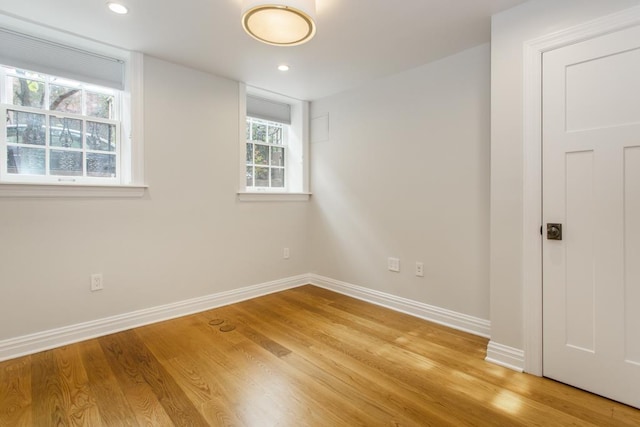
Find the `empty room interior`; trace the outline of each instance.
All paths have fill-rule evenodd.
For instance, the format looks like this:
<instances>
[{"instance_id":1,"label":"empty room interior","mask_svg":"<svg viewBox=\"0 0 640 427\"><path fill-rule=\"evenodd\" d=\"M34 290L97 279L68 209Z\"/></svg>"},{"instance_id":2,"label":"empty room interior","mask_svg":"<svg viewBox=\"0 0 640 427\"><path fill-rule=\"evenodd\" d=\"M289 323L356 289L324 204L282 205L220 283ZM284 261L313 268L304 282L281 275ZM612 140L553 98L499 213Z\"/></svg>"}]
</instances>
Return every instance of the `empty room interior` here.
<instances>
[{"instance_id":1,"label":"empty room interior","mask_svg":"<svg viewBox=\"0 0 640 427\"><path fill-rule=\"evenodd\" d=\"M280 426L640 425L640 0L195 0L173 3L166 0L1 0L0 11L0 165L0 426L99 425Z\"/></svg>"}]
</instances>

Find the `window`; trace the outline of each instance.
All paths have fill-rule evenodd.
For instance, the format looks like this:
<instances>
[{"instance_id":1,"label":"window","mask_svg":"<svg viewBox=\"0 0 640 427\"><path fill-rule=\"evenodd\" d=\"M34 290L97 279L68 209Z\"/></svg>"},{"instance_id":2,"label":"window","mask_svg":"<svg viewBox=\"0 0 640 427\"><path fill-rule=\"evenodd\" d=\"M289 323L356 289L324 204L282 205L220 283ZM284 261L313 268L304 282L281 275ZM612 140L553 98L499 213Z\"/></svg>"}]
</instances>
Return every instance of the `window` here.
<instances>
[{"instance_id":1,"label":"window","mask_svg":"<svg viewBox=\"0 0 640 427\"><path fill-rule=\"evenodd\" d=\"M285 189L287 183L285 171L287 148L287 140L288 126L281 123L267 121L247 116L247 142L246 146L247 162L247 179L246 188L252 190L265 189Z\"/></svg>"},{"instance_id":2,"label":"window","mask_svg":"<svg viewBox=\"0 0 640 427\"><path fill-rule=\"evenodd\" d=\"M241 86L241 100L240 104L241 128L240 132L241 158L240 200L308 200L308 188L307 158L308 146L308 103L254 88Z\"/></svg>"},{"instance_id":3,"label":"window","mask_svg":"<svg viewBox=\"0 0 640 427\"><path fill-rule=\"evenodd\" d=\"M121 145L120 130L120 91L44 74L0 65L0 115L6 118L0 126L1 133L0 146L2 150L0 174L4 182L56 182L119 183L121 171L120 160Z\"/></svg>"},{"instance_id":4,"label":"window","mask_svg":"<svg viewBox=\"0 0 640 427\"><path fill-rule=\"evenodd\" d=\"M0 197L76 196L137 197L144 193L142 126L142 54L126 51L8 17L0 15L0 147Z\"/></svg>"}]
</instances>

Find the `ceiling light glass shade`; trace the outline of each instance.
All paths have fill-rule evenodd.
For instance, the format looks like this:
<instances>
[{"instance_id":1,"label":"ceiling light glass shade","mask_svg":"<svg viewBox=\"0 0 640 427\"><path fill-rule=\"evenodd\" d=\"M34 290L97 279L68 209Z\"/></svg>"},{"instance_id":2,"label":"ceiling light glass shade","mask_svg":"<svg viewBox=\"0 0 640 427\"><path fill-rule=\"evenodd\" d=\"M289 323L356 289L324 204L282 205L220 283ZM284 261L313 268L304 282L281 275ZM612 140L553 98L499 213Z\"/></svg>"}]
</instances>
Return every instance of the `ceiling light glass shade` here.
<instances>
[{"instance_id":1,"label":"ceiling light glass shade","mask_svg":"<svg viewBox=\"0 0 640 427\"><path fill-rule=\"evenodd\" d=\"M124 5L119 3L113 2L107 2L107 5L109 9L113 12L117 14L127 14L128 12L128 8Z\"/></svg>"},{"instance_id":2,"label":"ceiling light glass shade","mask_svg":"<svg viewBox=\"0 0 640 427\"><path fill-rule=\"evenodd\" d=\"M244 30L255 39L268 44L280 46L293 46L308 42L316 33L315 19L316 13L315 0L285 0L278 2L278 0L243 0L242 23Z\"/></svg>"}]
</instances>

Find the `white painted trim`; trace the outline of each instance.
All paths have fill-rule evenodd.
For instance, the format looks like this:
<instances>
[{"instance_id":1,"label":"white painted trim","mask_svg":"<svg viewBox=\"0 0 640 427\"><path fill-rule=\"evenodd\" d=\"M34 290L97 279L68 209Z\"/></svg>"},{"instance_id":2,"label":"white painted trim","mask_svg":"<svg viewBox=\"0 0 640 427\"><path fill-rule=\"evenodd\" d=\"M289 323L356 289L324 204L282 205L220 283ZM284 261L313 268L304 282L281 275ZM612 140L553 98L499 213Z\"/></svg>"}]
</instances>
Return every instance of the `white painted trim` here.
<instances>
[{"instance_id":1,"label":"white painted trim","mask_svg":"<svg viewBox=\"0 0 640 427\"><path fill-rule=\"evenodd\" d=\"M120 185L96 185L40 184L18 183L0 183L0 198L62 198L66 197L71 198L141 198L144 194L148 186Z\"/></svg>"},{"instance_id":2,"label":"white painted trim","mask_svg":"<svg viewBox=\"0 0 640 427\"><path fill-rule=\"evenodd\" d=\"M490 324L489 320L482 319L442 308L359 286L329 278L314 274L309 274L309 282L314 285L384 307L449 327L483 337L490 338Z\"/></svg>"},{"instance_id":3,"label":"white painted trim","mask_svg":"<svg viewBox=\"0 0 640 427\"><path fill-rule=\"evenodd\" d=\"M523 107L524 117L524 129L523 142L524 146L523 207L523 263L522 267L524 334L524 370L528 373L541 376L543 372L542 282L542 243L539 228L542 224L542 161L541 157L542 143L542 118L541 114L542 98L542 56L546 52L602 35L640 24L640 7L634 7L542 37L524 43L524 103Z\"/></svg>"},{"instance_id":4,"label":"white painted trim","mask_svg":"<svg viewBox=\"0 0 640 427\"><path fill-rule=\"evenodd\" d=\"M167 320L203 311L303 285L308 283L306 274L210 295L132 312L69 326L0 341L0 361L6 360L82 341L149 324Z\"/></svg>"},{"instance_id":5,"label":"white painted trim","mask_svg":"<svg viewBox=\"0 0 640 427\"><path fill-rule=\"evenodd\" d=\"M144 102L144 56L141 52L130 51L44 26L21 18L0 14L0 26L22 34L32 35L49 41L96 54L118 59L126 63L126 70L125 89L123 93L123 119L121 123L129 122L120 141L120 164L121 186L115 186L98 184L102 189L94 192L87 190L95 186L78 184L68 184L83 188L77 191L61 188L59 194L46 188L42 192L34 187L18 192L18 188L8 187L0 187L0 197L141 197L145 190L137 192L133 189L144 189L144 116L143 112ZM114 189L118 187L123 191L103 191L108 187ZM129 115L129 119L124 120L125 115ZM7 184L11 183L5 180Z\"/></svg>"},{"instance_id":6,"label":"white painted trim","mask_svg":"<svg viewBox=\"0 0 640 427\"><path fill-rule=\"evenodd\" d=\"M308 201L310 197L311 193L287 193L265 192L239 192L238 197L240 201L256 202L261 201Z\"/></svg>"},{"instance_id":7,"label":"white painted trim","mask_svg":"<svg viewBox=\"0 0 640 427\"><path fill-rule=\"evenodd\" d=\"M129 181L122 181L126 184L137 185L142 185L145 183L144 156L145 149L144 132L144 54L137 52L131 52L129 61L127 62L129 78L128 82L130 101L130 115L131 133L128 140L129 146L129 171Z\"/></svg>"},{"instance_id":8,"label":"white painted trim","mask_svg":"<svg viewBox=\"0 0 640 427\"><path fill-rule=\"evenodd\" d=\"M523 350L518 349L490 341L487 347L487 355L485 360L489 362L520 372L524 372L525 354Z\"/></svg>"},{"instance_id":9,"label":"white painted trim","mask_svg":"<svg viewBox=\"0 0 640 427\"><path fill-rule=\"evenodd\" d=\"M0 362L54 348L122 331L154 323L168 320L239 302L265 295L309 284L317 286L413 316L472 334L488 338L490 330L490 322L486 320L359 286L313 274L305 274L205 296L113 316L0 341ZM503 357L496 359L500 365L517 360ZM517 350L512 349L508 351L501 349L504 354L516 354Z\"/></svg>"},{"instance_id":10,"label":"white painted trim","mask_svg":"<svg viewBox=\"0 0 640 427\"><path fill-rule=\"evenodd\" d=\"M239 193L244 193L246 189L246 125L247 118L246 113L246 105L247 87L245 83L240 82L238 86L239 105L238 116L238 154L239 152L238 161L239 162L238 171Z\"/></svg>"},{"instance_id":11,"label":"white painted trim","mask_svg":"<svg viewBox=\"0 0 640 427\"><path fill-rule=\"evenodd\" d=\"M310 191L309 178L309 138L310 132L309 109L309 102L279 94L270 91L239 83L239 95L240 99L239 106L239 181L238 192L241 201L253 201L272 200L283 201L308 200L308 197L302 199L301 195L308 195ZM286 104L291 107L291 123L289 127L288 142L289 147L286 151L286 188L279 190L278 197L272 196L266 196L254 197L253 194L263 194L247 190L246 181L246 96L251 95ZM266 191L267 194L273 194L273 191Z\"/></svg>"}]
</instances>

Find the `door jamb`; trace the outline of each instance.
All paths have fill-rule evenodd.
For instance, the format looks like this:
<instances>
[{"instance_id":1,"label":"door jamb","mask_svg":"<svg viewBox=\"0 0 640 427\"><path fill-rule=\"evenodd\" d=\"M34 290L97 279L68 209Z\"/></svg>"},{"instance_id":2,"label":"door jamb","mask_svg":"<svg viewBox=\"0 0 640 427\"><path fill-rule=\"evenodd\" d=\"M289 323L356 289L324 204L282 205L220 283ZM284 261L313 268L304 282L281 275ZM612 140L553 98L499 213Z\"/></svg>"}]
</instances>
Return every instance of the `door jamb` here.
<instances>
[{"instance_id":1,"label":"door jamb","mask_svg":"<svg viewBox=\"0 0 640 427\"><path fill-rule=\"evenodd\" d=\"M524 168L523 185L523 250L522 281L523 285L524 363L524 371L537 376L543 376L543 328L542 285L542 237L539 230L542 223L542 57L546 52L640 24L640 5L607 16L529 41L524 43L524 103L523 107L524 119L523 152L524 156L523 163Z\"/></svg>"}]
</instances>

